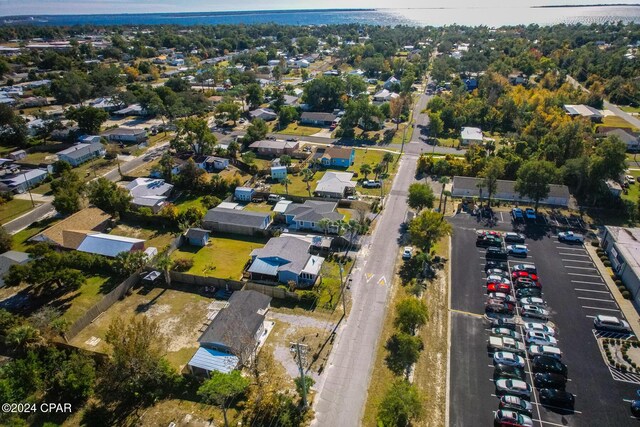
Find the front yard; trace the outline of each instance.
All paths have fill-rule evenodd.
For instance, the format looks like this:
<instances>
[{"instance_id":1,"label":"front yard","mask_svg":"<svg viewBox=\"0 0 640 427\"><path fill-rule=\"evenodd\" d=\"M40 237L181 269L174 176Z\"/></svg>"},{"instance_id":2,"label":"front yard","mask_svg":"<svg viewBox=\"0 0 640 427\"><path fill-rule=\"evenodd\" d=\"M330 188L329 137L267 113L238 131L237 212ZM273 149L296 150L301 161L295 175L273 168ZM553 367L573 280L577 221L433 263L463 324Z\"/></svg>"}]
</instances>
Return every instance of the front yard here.
<instances>
[{"instance_id":1,"label":"front yard","mask_svg":"<svg viewBox=\"0 0 640 427\"><path fill-rule=\"evenodd\" d=\"M268 239L248 236L234 235L212 235L207 246L203 247L197 247L186 244L173 252L171 256L173 260L182 259L193 259L193 265L186 273L197 275L237 280L241 278L244 267L249 260L251 251L264 246Z\"/></svg>"},{"instance_id":2,"label":"front yard","mask_svg":"<svg viewBox=\"0 0 640 427\"><path fill-rule=\"evenodd\" d=\"M33 206L30 200L14 199L1 205L0 206L0 223L4 224L21 215L31 210ZM36 207L38 204L36 202Z\"/></svg>"},{"instance_id":3,"label":"front yard","mask_svg":"<svg viewBox=\"0 0 640 427\"><path fill-rule=\"evenodd\" d=\"M637 130L632 124L620 117L614 115L612 116L608 116L604 117L602 122L604 126L613 127L628 128L633 131Z\"/></svg>"}]
</instances>

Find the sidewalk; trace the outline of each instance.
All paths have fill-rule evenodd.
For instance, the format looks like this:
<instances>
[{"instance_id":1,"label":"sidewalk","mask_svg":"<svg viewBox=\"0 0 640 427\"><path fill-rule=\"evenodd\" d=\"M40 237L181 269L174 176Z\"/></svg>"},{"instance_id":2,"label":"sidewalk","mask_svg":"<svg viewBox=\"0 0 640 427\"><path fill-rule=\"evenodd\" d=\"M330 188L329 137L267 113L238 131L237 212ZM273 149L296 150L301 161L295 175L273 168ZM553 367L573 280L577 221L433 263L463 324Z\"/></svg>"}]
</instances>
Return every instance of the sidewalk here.
<instances>
[{"instance_id":1,"label":"sidewalk","mask_svg":"<svg viewBox=\"0 0 640 427\"><path fill-rule=\"evenodd\" d=\"M601 274L605 282L613 296L630 325L636 337L640 337L640 318L638 312L630 300L623 298L608 270L598 256L596 252L596 248L586 243L584 246Z\"/></svg>"}]
</instances>

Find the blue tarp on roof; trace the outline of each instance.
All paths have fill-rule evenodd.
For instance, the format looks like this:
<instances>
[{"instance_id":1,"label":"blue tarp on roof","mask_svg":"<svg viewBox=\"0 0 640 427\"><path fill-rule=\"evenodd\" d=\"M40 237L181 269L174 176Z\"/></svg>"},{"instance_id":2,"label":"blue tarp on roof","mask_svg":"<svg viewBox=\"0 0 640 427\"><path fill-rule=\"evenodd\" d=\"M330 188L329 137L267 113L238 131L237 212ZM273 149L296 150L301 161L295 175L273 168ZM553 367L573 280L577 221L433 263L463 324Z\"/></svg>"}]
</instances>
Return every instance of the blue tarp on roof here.
<instances>
[{"instance_id":1,"label":"blue tarp on roof","mask_svg":"<svg viewBox=\"0 0 640 427\"><path fill-rule=\"evenodd\" d=\"M229 373L237 367L239 362L239 358L233 355L215 350L202 347L200 347L188 363L189 366L200 368L209 371L217 371L225 373Z\"/></svg>"}]
</instances>

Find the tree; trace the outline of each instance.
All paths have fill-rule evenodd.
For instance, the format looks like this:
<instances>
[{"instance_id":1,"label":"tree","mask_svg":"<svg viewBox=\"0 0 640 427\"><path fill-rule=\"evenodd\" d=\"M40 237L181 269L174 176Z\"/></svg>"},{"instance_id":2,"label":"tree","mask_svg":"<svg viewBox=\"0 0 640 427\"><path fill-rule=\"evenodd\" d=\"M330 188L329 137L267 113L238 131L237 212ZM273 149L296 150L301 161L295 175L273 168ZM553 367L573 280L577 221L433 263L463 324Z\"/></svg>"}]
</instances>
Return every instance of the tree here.
<instances>
[{"instance_id":1,"label":"tree","mask_svg":"<svg viewBox=\"0 0 640 427\"><path fill-rule=\"evenodd\" d=\"M362 177L366 180L368 175L372 172L372 170L371 165L367 164L362 164L359 169L359 172L364 176Z\"/></svg>"},{"instance_id":2,"label":"tree","mask_svg":"<svg viewBox=\"0 0 640 427\"><path fill-rule=\"evenodd\" d=\"M252 110L260 106L264 101L264 94L262 89L258 83L252 83L246 87L247 92L246 99L247 104L249 105Z\"/></svg>"},{"instance_id":3,"label":"tree","mask_svg":"<svg viewBox=\"0 0 640 427\"><path fill-rule=\"evenodd\" d=\"M416 298L406 298L399 302L396 307L396 317L394 321L394 325L399 328L402 332L410 334L415 334L417 329L425 324L428 319L428 311L426 306L423 301Z\"/></svg>"},{"instance_id":4,"label":"tree","mask_svg":"<svg viewBox=\"0 0 640 427\"><path fill-rule=\"evenodd\" d=\"M376 164L373 169L373 171L376 181L380 176L380 175L384 173L385 169L385 166L383 162Z\"/></svg>"},{"instance_id":5,"label":"tree","mask_svg":"<svg viewBox=\"0 0 640 427\"><path fill-rule=\"evenodd\" d=\"M348 74L344 77L345 85L345 93L351 97L356 97L363 93L367 91L367 84L362 77L356 75Z\"/></svg>"},{"instance_id":6,"label":"tree","mask_svg":"<svg viewBox=\"0 0 640 427\"><path fill-rule=\"evenodd\" d=\"M383 427L407 427L411 425L413 421L419 420L423 413L423 399L416 387L407 381L402 379L396 379L393 383L385 395L378 408L377 418Z\"/></svg>"},{"instance_id":7,"label":"tree","mask_svg":"<svg viewBox=\"0 0 640 427\"><path fill-rule=\"evenodd\" d=\"M279 111L278 118L279 128L285 128L291 123L295 122L299 117L298 111L295 107L291 106L282 106Z\"/></svg>"},{"instance_id":8,"label":"tree","mask_svg":"<svg viewBox=\"0 0 640 427\"><path fill-rule=\"evenodd\" d=\"M107 120L109 116L107 112L103 110L88 106L84 106L77 108L72 108L66 113L65 117L76 122L82 133L94 135L99 133L101 125Z\"/></svg>"},{"instance_id":9,"label":"tree","mask_svg":"<svg viewBox=\"0 0 640 427\"><path fill-rule=\"evenodd\" d=\"M444 123L441 117L440 113L431 112L428 114L429 122L429 128L432 138L436 139L438 135L442 133L444 129ZM435 146L435 140L434 143Z\"/></svg>"},{"instance_id":10,"label":"tree","mask_svg":"<svg viewBox=\"0 0 640 427\"><path fill-rule=\"evenodd\" d=\"M147 261L147 255L142 251L132 251L130 252L122 252L116 255L114 259L112 268L120 277L127 277L144 267Z\"/></svg>"},{"instance_id":11,"label":"tree","mask_svg":"<svg viewBox=\"0 0 640 427\"><path fill-rule=\"evenodd\" d=\"M342 96L345 92L345 88L344 81L338 77L330 76L324 76L310 81L305 85L304 90L303 101L307 103L312 111L332 111L342 105Z\"/></svg>"},{"instance_id":12,"label":"tree","mask_svg":"<svg viewBox=\"0 0 640 427\"><path fill-rule=\"evenodd\" d=\"M288 185L292 183L291 182L290 178L286 177L282 178L284 179L281 179L280 183L285 186L285 190L287 195L289 195L288 189Z\"/></svg>"},{"instance_id":13,"label":"tree","mask_svg":"<svg viewBox=\"0 0 640 427\"><path fill-rule=\"evenodd\" d=\"M171 283L171 279L170 270L173 264L173 263L169 255L164 253L158 257L155 261L156 267L162 270L164 274L165 281L166 287L170 287Z\"/></svg>"},{"instance_id":14,"label":"tree","mask_svg":"<svg viewBox=\"0 0 640 427\"><path fill-rule=\"evenodd\" d=\"M294 380L296 390L299 396L302 396L303 392L303 385L304 387L304 392L305 392L307 396L310 392L311 387L315 384L315 380L309 376L307 374L304 378L304 385L301 377L296 377Z\"/></svg>"},{"instance_id":15,"label":"tree","mask_svg":"<svg viewBox=\"0 0 640 427\"><path fill-rule=\"evenodd\" d=\"M382 162L385 166L385 173L387 173L389 168L389 166L394 159L394 157L392 153L386 152L383 156Z\"/></svg>"},{"instance_id":16,"label":"tree","mask_svg":"<svg viewBox=\"0 0 640 427\"><path fill-rule=\"evenodd\" d=\"M418 183L414 183L409 186L407 202L410 207L415 210L420 211L425 208L432 208L435 198L433 191L429 185L425 184Z\"/></svg>"},{"instance_id":17,"label":"tree","mask_svg":"<svg viewBox=\"0 0 640 427\"><path fill-rule=\"evenodd\" d=\"M311 197L310 183L313 179L314 173L311 169L307 168L306 168L301 171L302 175L302 181L306 183L306 187L308 192L309 197Z\"/></svg>"},{"instance_id":18,"label":"tree","mask_svg":"<svg viewBox=\"0 0 640 427\"><path fill-rule=\"evenodd\" d=\"M8 251L11 250L13 244L13 240L11 235L4 229L5 228L0 226L0 253L3 253Z\"/></svg>"},{"instance_id":19,"label":"tree","mask_svg":"<svg viewBox=\"0 0 640 427\"><path fill-rule=\"evenodd\" d=\"M241 107L232 100L228 100L230 101L220 103L216 107L216 115L222 115L228 120L232 120L235 127L237 121L240 117L241 113Z\"/></svg>"},{"instance_id":20,"label":"tree","mask_svg":"<svg viewBox=\"0 0 640 427\"><path fill-rule=\"evenodd\" d=\"M109 180L103 177L101 177L87 184L87 192L90 203L112 215L120 214L126 212L129 208L132 199L128 191Z\"/></svg>"},{"instance_id":21,"label":"tree","mask_svg":"<svg viewBox=\"0 0 640 427\"><path fill-rule=\"evenodd\" d=\"M390 370L397 375L407 374L412 365L416 363L423 348L423 343L420 337L402 332L397 332L389 338L386 344L386 348L388 352L385 361Z\"/></svg>"},{"instance_id":22,"label":"tree","mask_svg":"<svg viewBox=\"0 0 640 427\"><path fill-rule=\"evenodd\" d=\"M85 185L79 176L74 171L64 171L59 178L53 181L51 185L54 197L53 205L58 212L64 215L67 215L79 211L82 206L82 202L81 198L84 193Z\"/></svg>"},{"instance_id":23,"label":"tree","mask_svg":"<svg viewBox=\"0 0 640 427\"><path fill-rule=\"evenodd\" d=\"M550 190L550 183L554 182L557 178L557 171L555 166L552 162L541 160L530 160L522 164L518 172L517 179L515 185L515 190L522 197L527 197L534 201L534 208L537 213L539 201L547 197Z\"/></svg>"},{"instance_id":24,"label":"tree","mask_svg":"<svg viewBox=\"0 0 640 427\"><path fill-rule=\"evenodd\" d=\"M95 363L91 358L75 351L65 360L64 360L55 372L51 381L52 383L50 394L60 399L59 401L79 403L86 401L92 395L96 376Z\"/></svg>"},{"instance_id":25,"label":"tree","mask_svg":"<svg viewBox=\"0 0 640 427\"><path fill-rule=\"evenodd\" d=\"M327 235L330 228L331 228L332 222L330 219L326 218L323 218L318 221L318 227L324 232L325 236Z\"/></svg>"},{"instance_id":26,"label":"tree","mask_svg":"<svg viewBox=\"0 0 640 427\"><path fill-rule=\"evenodd\" d=\"M171 147L179 153L191 151L199 155L208 155L213 154L214 148L217 143L217 139L214 134L210 130L206 120L196 117L190 117L177 121L177 132L175 138L170 142Z\"/></svg>"},{"instance_id":27,"label":"tree","mask_svg":"<svg viewBox=\"0 0 640 427\"><path fill-rule=\"evenodd\" d=\"M424 252L429 252L434 243L443 237L451 233L452 229L451 225L447 222L443 220L443 216L437 212L431 211L423 211L411 220L409 226L409 235L411 243L418 247Z\"/></svg>"},{"instance_id":28,"label":"tree","mask_svg":"<svg viewBox=\"0 0 640 427\"><path fill-rule=\"evenodd\" d=\"M482 179L480 182L481 187L487 189L487 202L488 206L491 206L491 196L497 191L497 180L503 177L505 172L505 161L498 157L493 157L488 160L483 168L478 175Z\"/></svg>"},{"instance_id":29,"label":"tree","mask_svg":"<svg viewBox=\"0 0 640 427\"><path fill-rule=\"evenodd\" d=\"M51 90L58 103L63 104L70 103L75 104L80 103L91 96L93 88L89 82L86 74L79 71L71 71L64 74L62 78L53 81L51 85Z\"/></svg>"},{"instance_id":30,"label":"tree","mask_svg":"<svg viewBox=\"0 0 640 427\"><path fill-rule=\"evenodd\" d=\"M246 391L250 383L249 379L242 376L239 370L234 370L228 373L224 373L216 371L212 371L209 379L204 382L198 389L198 394L205 403L216 405L222 410L224 419L225 426L228 427L227 410L234 400Z\"/></svg>"},{"instance_id":31,"label":"tree","mask_svg":"<svg viewBox=\"0 0 640 427\"><path fill-rule=\"evenodd\" d=\"M404 109L405 101L403 97L398 97L390 99L392 100L389 103L389 112L390 116L396 123L396 130L398 130L400 122L400 118Z\"/></svg>"},{"instance_id":32,"label":"tree","mask_svg":"<svg viewBox=\"0 0 640 427\"><path fill-rule=\"evenodd\" d=\"M291 165L292 161L291 156L287 155L283 155L278 159L280 160L280 164L287 167Z\"/></svg>"},{"instance_id":33,"label":"tree","mask_svg":"<svg viewBox=\"0 0 640 427\"><path fill-rule=\"evenodd\" d=\"M16 146L25 146L28 140L28 131L26 121L20 116L15 113L12 108L4 104L0 104L0 129L2 130L0 133L0 144L7 147Z\"/></svg>"},{"instance_id":34,"label":"tree","mask_svg":"<svg viewBox=\"0 0 640 427\"><path fill-rule=\"evenodd\" d=\"M235 162L237 157L237 154L240 148L238 143L236 141L232 141L228 144L227 153L231 160L231 164Z\"/></svg>"},{"instance_id":35,"label":"tree","mask_svg":"<svg viewBox=\"0 0 640 427\"><path fill-rule=\"evenodd\" d=\"M241 157L243 162L249 165L251 165L255 162L256 158L256 154L252 151L248 151L244 153L243 153Z\"/></svg>"},{"instance_id":36,"label":"tree","mask_svg":"<svg viewBox=\"0 0 640 427\"><path fill-rule=\"evenodd\" d=\"M243 139L245 143L249 143L264 139L268 132L268 127L266 123L263 119L255 118L248 127L245 135Z\"/></svg>"}]
</instances>

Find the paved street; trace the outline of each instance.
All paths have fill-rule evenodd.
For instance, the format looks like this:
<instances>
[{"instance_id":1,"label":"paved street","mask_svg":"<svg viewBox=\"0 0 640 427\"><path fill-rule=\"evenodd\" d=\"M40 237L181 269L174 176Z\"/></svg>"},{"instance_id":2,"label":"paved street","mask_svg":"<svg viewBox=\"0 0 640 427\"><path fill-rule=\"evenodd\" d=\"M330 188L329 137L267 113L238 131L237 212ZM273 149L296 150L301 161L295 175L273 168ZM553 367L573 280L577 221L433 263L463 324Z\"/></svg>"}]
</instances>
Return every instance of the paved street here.
<instances>
[{"instance_id":1,"label":"paved street","mask_svg":"<svg viewBox=\"0 0 640 427\"><path fill-rule=\"evenodd\" d=\"M526 243L530 252L525 262L535 263L543 286L543 295L551 311L551 320L559 331L558 343L569 370L568 391L576 395L575 413L538 405L537 392L532 397L534 426L610 426L633 425L638 422L630 417L628 399L634 399L640 384L640 376L610 370L605 363L597 345L595 336L602 334L593 330L593 319L598 313L624 317L584 247L559 243L554 233L538 225L519 227L528 237ZM484 249L475 247L475 229L486 228L464 213L460 214L450 220L454 227L452 251L452 302L451 391L450 396L451 426L490 425L497 406L494 387L492 362L487 352L488 324L483 318L486 293L483 284ZM496 229L507 231L514 229L507 215L503 215ZM521 263L524 259L510 258L509 264ZM526 382L533 383L529 374Z\"/></svg>"},{"instance_id":2,"label":"paved street","mask_svg":"<svg viewBox=\"0 0 640 427\"><path fill-rule=\"evenodd\" d=\"M399 229L407 213L406 196L407 188L414 180L417 156L406 155L401 158L398 172L391 191L386 200L385 207L372 236L370 245L362 249L352 276L353 282L351 288L353 304L348 319L337 332L336 342L330 357L326 374L316 386L320 391L314 402L316 417L312 425L332 427L360 425L376 350L388 302L389 291L393 281L394 267L398 254L398 244L393 241L399 237Z\"/></svg>"}]
</instances>

